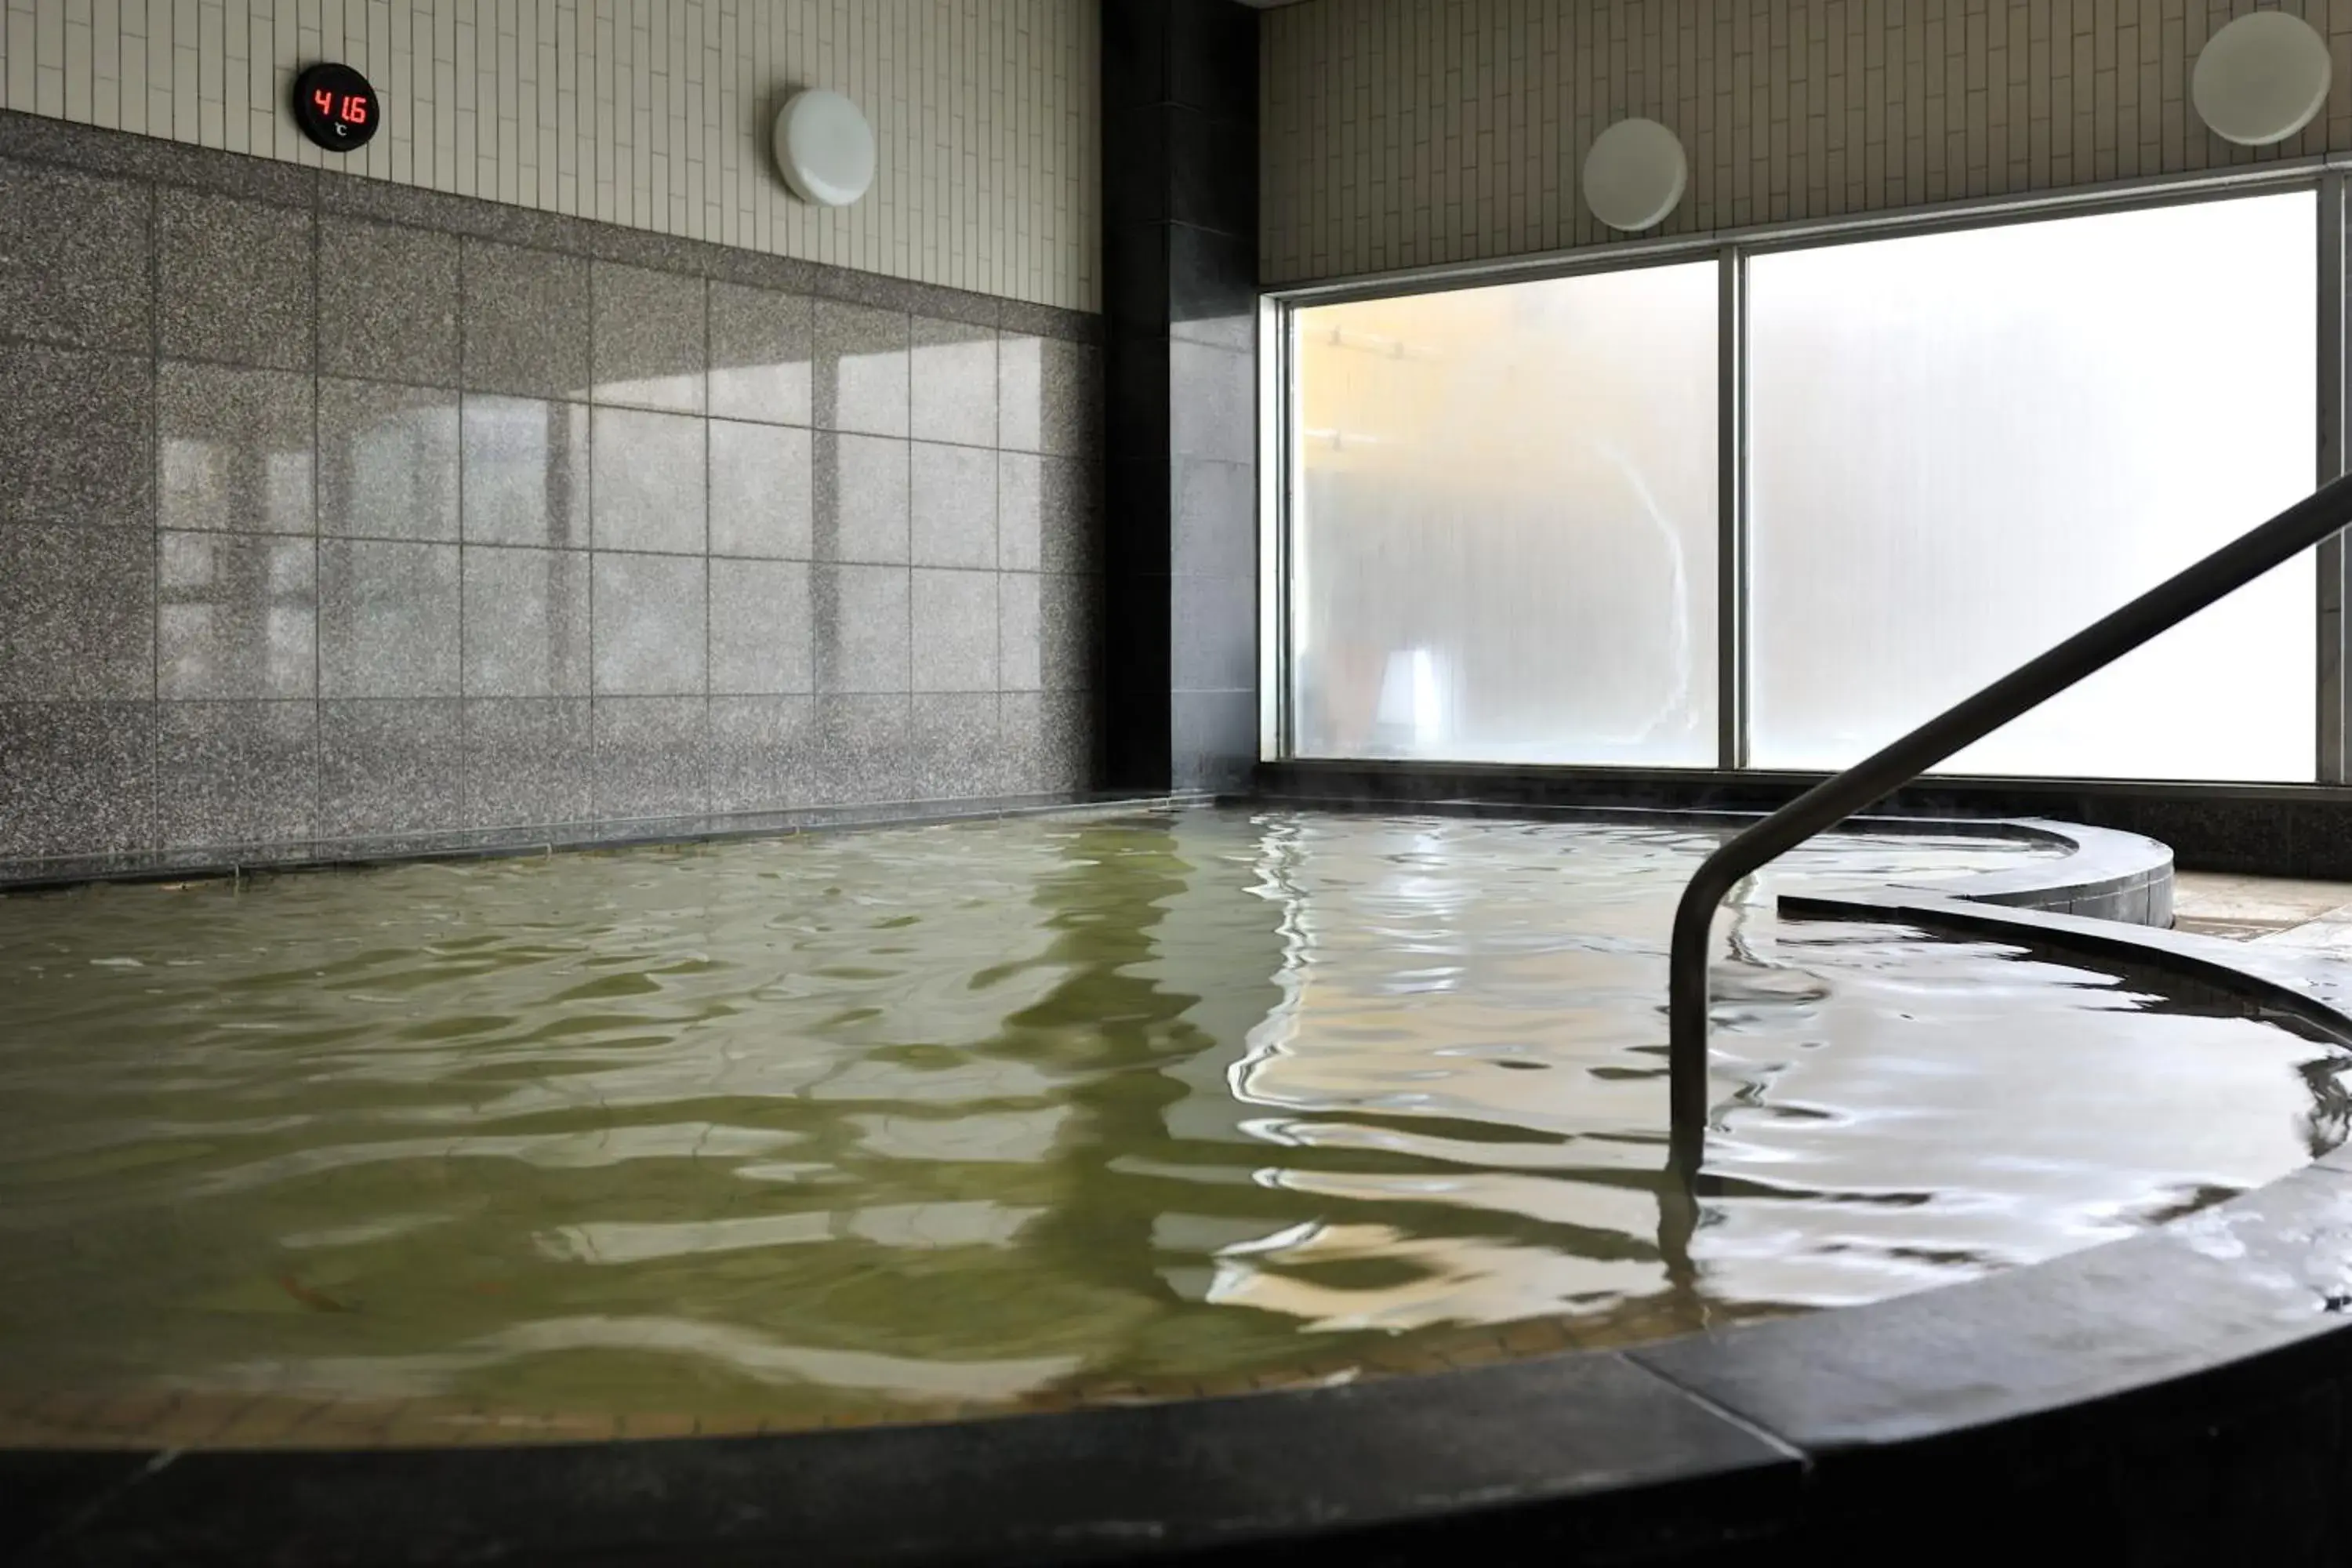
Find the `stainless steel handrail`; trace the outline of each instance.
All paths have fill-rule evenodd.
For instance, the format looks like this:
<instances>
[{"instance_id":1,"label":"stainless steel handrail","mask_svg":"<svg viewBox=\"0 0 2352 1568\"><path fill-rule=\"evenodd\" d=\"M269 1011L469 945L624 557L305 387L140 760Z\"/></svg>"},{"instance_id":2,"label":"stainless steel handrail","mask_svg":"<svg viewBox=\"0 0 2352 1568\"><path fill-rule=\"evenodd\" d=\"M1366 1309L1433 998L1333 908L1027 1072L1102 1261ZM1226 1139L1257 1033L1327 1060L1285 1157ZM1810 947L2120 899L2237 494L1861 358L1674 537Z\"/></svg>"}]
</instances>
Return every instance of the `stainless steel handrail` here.
<instances>
[{"instance_id":1,"label":"stainless steel handrail","mask_svg":"<svg viewBox=\"0 0 2352 1568\"><path fill-rule=\"evenodd\" d=\"M1671 1165L1685 1182L1696 1179L1702 1164L1708 1116L1709 963L1713 916L1737 882L1801 842L1874 804L1941 761L2304 551L2352 525L2352 475L2335 481L1853 766L1815 786L1725 844L1704 861L1681 897L1674 921L1669 973Z\"/></svg>"}]
</instances>

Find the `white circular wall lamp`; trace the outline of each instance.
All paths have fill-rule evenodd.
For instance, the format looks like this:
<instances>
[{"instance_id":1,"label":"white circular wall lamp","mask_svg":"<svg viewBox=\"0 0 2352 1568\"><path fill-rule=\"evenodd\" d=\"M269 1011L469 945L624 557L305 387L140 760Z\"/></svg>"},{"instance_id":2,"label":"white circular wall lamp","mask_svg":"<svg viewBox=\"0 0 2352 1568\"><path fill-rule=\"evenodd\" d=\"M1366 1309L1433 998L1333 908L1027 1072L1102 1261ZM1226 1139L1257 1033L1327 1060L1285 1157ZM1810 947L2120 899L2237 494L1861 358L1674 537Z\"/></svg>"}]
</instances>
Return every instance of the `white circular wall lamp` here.
<instances>
[{"instance_id":1,"label":"white circular wall lamp","mask_svg":"<svg viewBox=\"0 0 2352 1568\"><path fill-rule=\"evenodd\" d=\"M2189 96L2199 114L2216 135L2239 145L2262 146L2285 140L2308 126L2326 104L2333 78L2329 44L2307 22L2281 10L2264 10L2240 16L2215 33L2200 54L2192 73Z\"/></svg>"},{"instance_id":2,"label":"white circular wall lamp","mask_svg":"<svg viewBox=\"0 0 2352 1568\"><path fill-rule=\"evenodd\" d=\"M869 124L856 104L844 94L827 89L806 89L793 95L779 110L773 129L773 152L779 171L788 186L803 199L817 205L844 206L857 201L871 186L876 168L876 142Z\"/></svg>"},{"instance_id":3,"label":"white circular wall lamp","mask_svg":"<svg viewBox=\"0 0 2352 1568\"><path fill-rule=\"evenodd\" d=\"M1582 192L1587 206L1602 224L1623 232L1648 229L1664 220L1684 196L1687 183L1687 163L1681 142L1670 129L1653 120L1633 117L1610 125L1594 142L1582 166Z\"/></svg>"}]
</instances>

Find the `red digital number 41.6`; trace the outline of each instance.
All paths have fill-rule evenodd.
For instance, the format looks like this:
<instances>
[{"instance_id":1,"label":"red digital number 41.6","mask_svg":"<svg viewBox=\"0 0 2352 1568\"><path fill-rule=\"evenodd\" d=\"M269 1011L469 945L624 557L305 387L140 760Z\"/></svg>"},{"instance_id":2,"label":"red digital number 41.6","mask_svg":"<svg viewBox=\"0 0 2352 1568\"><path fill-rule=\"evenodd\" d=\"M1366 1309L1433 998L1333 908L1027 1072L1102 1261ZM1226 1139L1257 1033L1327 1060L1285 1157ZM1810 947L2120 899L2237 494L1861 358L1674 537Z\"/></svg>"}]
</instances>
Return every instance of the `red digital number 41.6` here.
<instances>
[{"instance_id":1,"label":"red digital number 41.6","mask_svg":"<svg viewBox=\"0 0 2352 1568\"><path fill-rule=\"evenodd\" d=\"M305 139L332 153L348 153L366 145L382 129L378 120L383 106L362 73L341 63L323 61L306 67L296 78L291 101L299 127Z\"/></svg>"},{"instance_id":2,"label":"red digital number 41.6","mask_svg":"<svg viewBox=\"0 0 2352 1568\"><path fill-rule=\"evenodd\" d=\"M310 97L322 117L330 121L350 125L362 125L368 121L368 103L364 98L355 95L343 95L340 99L331 91L320 89L312 91Z\"/></svg>"}]
</instances>

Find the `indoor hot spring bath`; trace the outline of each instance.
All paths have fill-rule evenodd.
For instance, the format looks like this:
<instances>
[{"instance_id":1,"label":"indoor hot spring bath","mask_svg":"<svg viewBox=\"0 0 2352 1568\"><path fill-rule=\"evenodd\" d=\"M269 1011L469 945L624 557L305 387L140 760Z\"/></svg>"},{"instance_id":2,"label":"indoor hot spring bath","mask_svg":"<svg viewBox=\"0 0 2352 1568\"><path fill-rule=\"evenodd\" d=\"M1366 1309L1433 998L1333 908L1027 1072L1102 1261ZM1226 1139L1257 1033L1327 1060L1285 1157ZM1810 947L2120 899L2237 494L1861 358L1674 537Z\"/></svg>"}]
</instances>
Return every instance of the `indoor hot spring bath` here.
<instances>
[{"instance_id":1,"label":"indoor hot spring bath","mask_svg":"<svg viewBox=\"0 0 2352 1568\"><path fill-rule=\"evenodd\" d=\"M1673 902L1717 826L1225 808L1055 816L27 895L0 900L0 1434L27 1448L394 1447L796 1431L1327 1385L1681 1336L1995 1277L2170 1221L2302 1168L2345 1136L2347 1054L2327 1027L2142 965L1873 918L1782 920L1774 893L2027 869L2059 851L2026 837L1849 835L1814 843L1734 902L1715 980L1715 1126L1696 1209L1665 1182L1664 939Z\"/></svg>"}]
</instances>

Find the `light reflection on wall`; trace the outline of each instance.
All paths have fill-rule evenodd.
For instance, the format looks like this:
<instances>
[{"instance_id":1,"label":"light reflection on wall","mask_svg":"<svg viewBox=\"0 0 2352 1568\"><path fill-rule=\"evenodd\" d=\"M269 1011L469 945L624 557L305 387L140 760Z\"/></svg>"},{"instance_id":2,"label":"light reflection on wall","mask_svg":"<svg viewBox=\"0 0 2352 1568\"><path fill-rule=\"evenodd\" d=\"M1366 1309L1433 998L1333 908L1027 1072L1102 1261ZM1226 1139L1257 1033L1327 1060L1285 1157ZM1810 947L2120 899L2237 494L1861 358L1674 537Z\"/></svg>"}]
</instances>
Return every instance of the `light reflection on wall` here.
<instances>
[{"instance_id":1,"label":"light reflection on wall","mask_svg":"<svg viewBox=\"0 0 2352 1568\"><path fill-rule=\"evenodd\" d=\"M166 531L160 539L158 628L161 644L169 653L173 694L201 697L249 696L302 689L314 676L315 663L312 632L316 612L314 542L294 535L240 535Z\"/></svg>"}]
</instances>

